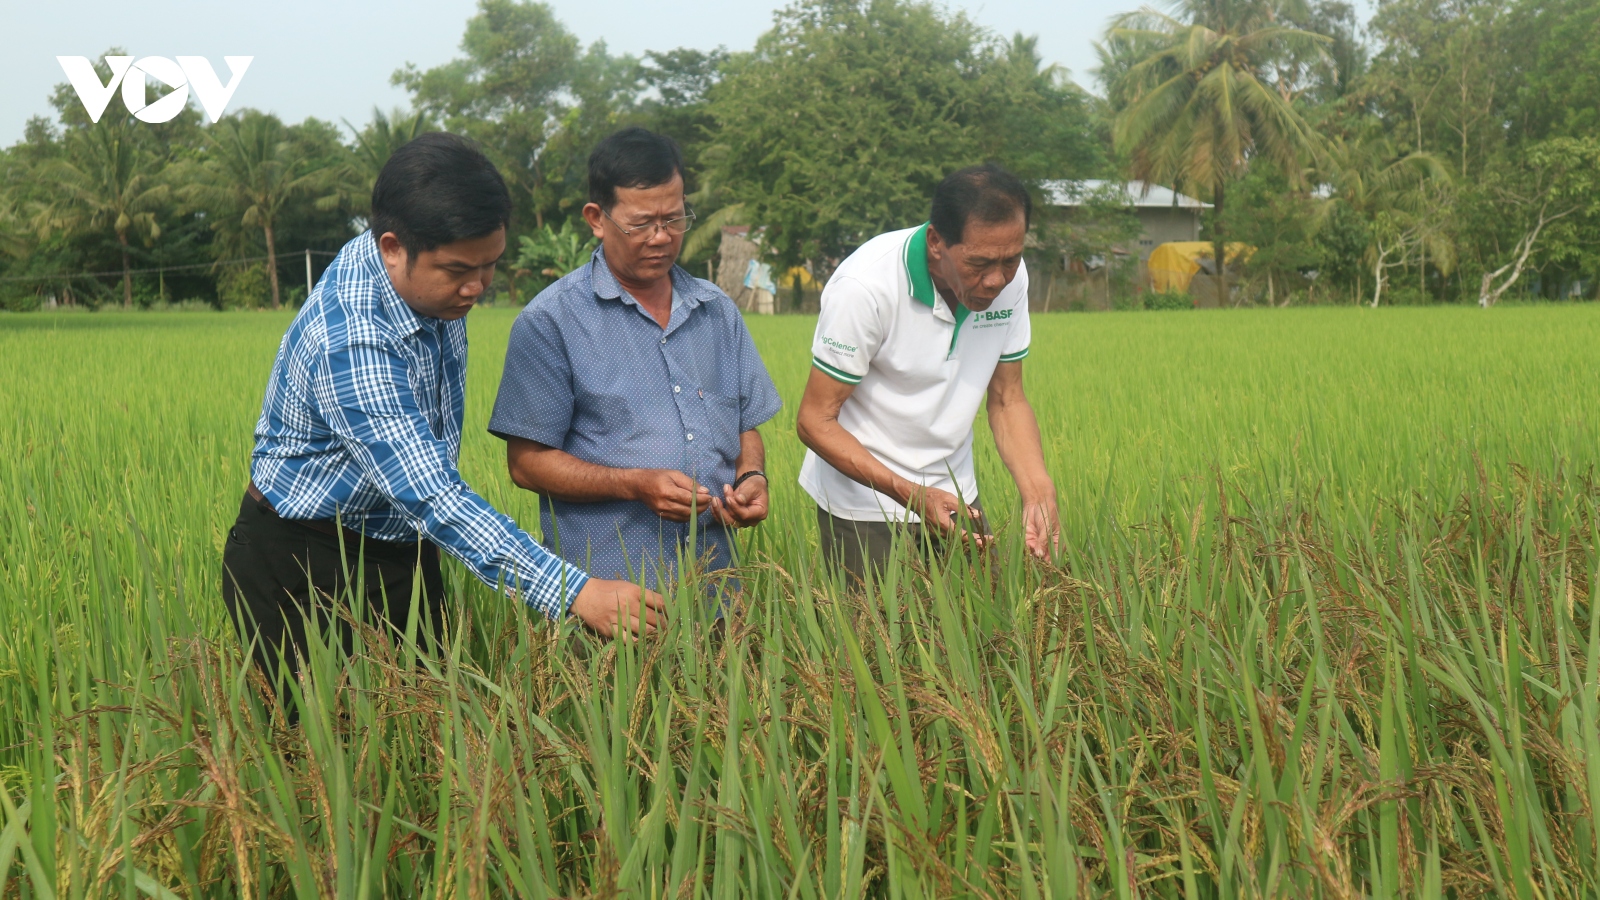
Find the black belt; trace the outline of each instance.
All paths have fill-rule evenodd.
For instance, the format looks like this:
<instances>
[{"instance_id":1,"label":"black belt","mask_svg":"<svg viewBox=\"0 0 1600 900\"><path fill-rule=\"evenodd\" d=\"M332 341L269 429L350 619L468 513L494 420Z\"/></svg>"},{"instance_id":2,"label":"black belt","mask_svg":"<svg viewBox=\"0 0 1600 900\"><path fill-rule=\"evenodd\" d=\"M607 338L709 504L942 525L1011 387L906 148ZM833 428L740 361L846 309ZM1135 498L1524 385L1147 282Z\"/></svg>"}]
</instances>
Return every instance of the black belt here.
<instances>
[{"instance_id":1,"label":"black belt","mask_svg":"<svg viewBox=\"0 0 1600 900\"><path fill-rule=\"evenodd\" d=\"M370 543L400 547L414 547L416 542L403 542L385 541L363 535L361 532L337 524L332 520L308 520L283 518L256 485L252 481L247 488L247 496L266 511L287 521L336 538L342 535L347 544L358 545L363 541Z\"/></svg>"}]
</instances>

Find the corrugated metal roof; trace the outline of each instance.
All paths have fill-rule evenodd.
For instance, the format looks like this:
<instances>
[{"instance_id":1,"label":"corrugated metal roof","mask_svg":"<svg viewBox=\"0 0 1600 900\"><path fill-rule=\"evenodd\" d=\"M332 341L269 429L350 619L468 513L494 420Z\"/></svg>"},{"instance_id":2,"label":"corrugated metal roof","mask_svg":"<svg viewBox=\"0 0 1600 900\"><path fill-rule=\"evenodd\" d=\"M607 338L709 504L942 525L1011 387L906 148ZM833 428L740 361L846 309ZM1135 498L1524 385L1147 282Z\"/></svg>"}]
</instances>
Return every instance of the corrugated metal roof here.
<instances>
[{"instance_id":1,"label":"corrugated metal roof","mask_svg":"<svg viewBox=\"0 0 1600 900\"><path fill-rule=\"evenodd\" d=\"M1139 208L1161 208L1208 209L1212 206L1163 186L1135 180L1120 183L1123 193L1129 205ZM1082 197L1099 191L1108 185L1116 187L1119 183L1094 179L1076 181L1062 180L1042 182L1042 187L1050 204L1054 206L1069 207L1077 206Z\"/></svg>"}]
</instances>

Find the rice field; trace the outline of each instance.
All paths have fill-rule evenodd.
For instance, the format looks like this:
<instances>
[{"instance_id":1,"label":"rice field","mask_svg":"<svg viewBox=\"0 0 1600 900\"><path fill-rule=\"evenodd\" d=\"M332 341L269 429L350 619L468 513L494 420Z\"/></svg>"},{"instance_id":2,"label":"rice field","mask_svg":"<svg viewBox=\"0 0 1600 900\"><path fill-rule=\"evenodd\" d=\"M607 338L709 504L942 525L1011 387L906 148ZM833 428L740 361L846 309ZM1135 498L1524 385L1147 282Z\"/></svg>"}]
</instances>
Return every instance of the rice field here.
<instances>
[{"instance_id":1,"label":"rice field","mask_svg":"<svg viewBox=\"0 0 1600 900\"><path fill-rule=\"evenodd\" d=\"M219 553L246 480L251 428L287 314L40 314L0 319L0 897L356 897L905 898L1600 897L1600 487L1597 483L1600 308L1571 306L1496 309L1323 309L1038 316L1026 374L1062 502L1063 548L1049 565L1027 561L1007 520L1015 498L980 424L979 480L1002 539L992 556L903 561L876 584L850 586L815 562L814 510L793 482L803 453L791 429L809 355L812 319L779 316L750 323L787 408L767 429L774 517L744 537L743 595L727 629L712 629L693 582L677 591L671 625L657 639L606 644L529 617L448 564L452 621L439 654L366 626L350 659L319 647L297 699L305 715L294 728L263 698L223 616ZM506 478L502 443L485 432L513 312L474 311L463 471L495 505L536 528L536 502Z\"/></svg>"}]
</instances>

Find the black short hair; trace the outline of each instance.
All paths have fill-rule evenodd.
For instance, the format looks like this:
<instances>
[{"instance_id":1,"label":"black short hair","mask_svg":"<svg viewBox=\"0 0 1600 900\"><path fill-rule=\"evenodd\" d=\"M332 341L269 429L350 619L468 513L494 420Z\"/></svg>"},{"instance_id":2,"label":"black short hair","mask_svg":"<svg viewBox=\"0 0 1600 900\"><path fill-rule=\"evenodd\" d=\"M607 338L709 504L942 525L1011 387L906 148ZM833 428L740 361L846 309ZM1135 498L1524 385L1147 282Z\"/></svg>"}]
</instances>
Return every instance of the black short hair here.
<instances>
[{"instance_id":1,"label":"black short hair","mask_svg":"<svg viewBox=\"0 0 1600 900\"><path fill-rule=\"evenodd\" d=\"M962 242L966 225L973 218L988 224L1009 222L1020 212L1024 219L1025 227L1031 225L1031 199L1025 186L1018 178L993 163L960 169L946 176L935 190L929 219L931 226L947 244L956 245Z\"/></svg>"},{"instance_id":2,"label":"black short hair","mask_svg":"<svg viewBox=\"0 0 1600 900\"><path fill-rule=\"evenodd\" d=\"M588 200L609 211L615 204L617 188L646 188L667 184L676 175L684 175L682 154L678 144L670 137L635 126L617 131L601 141L590 154L588 162Z\"/></svg>"},{"instance_id":3,"label":"black short hair","mask_svg":"<svg viewBox=\"0 0 1600 900\"><path fill-rule=\"evenodd\" d=\"M483 237L509 225L512 208L511 196L497 168L471 140L444 132L428 132L408 142L394 152L379 173L372 192L370 226L374 240L392 231L411 257L446 244Z\"/></svg>"}]
</instances>

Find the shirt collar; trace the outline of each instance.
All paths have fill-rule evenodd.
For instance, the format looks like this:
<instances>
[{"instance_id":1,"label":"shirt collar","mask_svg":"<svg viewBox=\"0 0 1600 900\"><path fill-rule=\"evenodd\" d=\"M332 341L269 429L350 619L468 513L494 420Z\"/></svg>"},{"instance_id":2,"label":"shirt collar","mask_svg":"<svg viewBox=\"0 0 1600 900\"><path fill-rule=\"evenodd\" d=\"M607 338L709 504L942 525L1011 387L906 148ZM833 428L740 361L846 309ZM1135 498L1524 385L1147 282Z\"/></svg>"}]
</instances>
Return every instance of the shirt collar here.
<instances>
[{"instance_id":1,"label":"shirt collar","mask_svg":"<svg viewBox=\"0 0 1600 900\"><path fill-rule=\"evenodd\" d=\"M935 288L928 265L927 248L927 233L930 223L925 223L912 233L905 246L903 261L913 299L933 310L936 316L942 311L955 323L957 332L971 311L963 304L939 303L940 298Z\"/></svg>"},{"instance_id":2,"label":"shirt collar","mask_svg":"<svg viewBox=\"0 0 1600 900\"><path fill-rule=\"evenodd\" d=\"M913 298L924 305L932 308L936 307L936 293L927 262L927 232L929 224L925 223L914 231L906 243L904 253L904 263Z\"/></svg>"},{"instance_id":3,"label":"shirt collar","mask_svg":"<svg viewBox=\"0 0 1600 900\"><path fill-rule=\"evenodd\" d=\"M600 298L621 300L625 303L637 303L622 288L607 264L602 247L597 247L591 257L591 284L595 295ZM675 264L670 271L673 290L681 299L684 307L691 310L703 302L711 299L716 295L706 285Z\"/></svg>"},{"instance_id":4,"label":"shirt collar","mask_svg":"<svg viewBox=\"0 0 1600 900\"><path fill-rule=\"evenodd\" d=\"M369 231L355 242L359 260L365 267L375 286L379 304L387 317L403 337L409 337L431 326L432 322L426 321L412 310L395 289L384 264L375 239Z\"/></svg>"}]
</instances>

